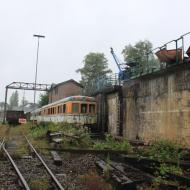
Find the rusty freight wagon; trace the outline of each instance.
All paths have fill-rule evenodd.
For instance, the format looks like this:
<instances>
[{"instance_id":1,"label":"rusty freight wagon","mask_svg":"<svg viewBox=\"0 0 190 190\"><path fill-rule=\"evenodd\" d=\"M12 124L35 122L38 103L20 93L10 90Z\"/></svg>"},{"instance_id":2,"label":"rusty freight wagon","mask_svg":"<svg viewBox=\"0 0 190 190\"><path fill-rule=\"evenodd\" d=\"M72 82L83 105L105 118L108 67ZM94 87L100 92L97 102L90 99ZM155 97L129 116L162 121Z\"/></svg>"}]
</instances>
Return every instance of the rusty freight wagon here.
<instances>
[{"instance_id":1,"label":"rusty freight wagon","mask_svg":"<svg viewBox=\"0 0 190 190\"><path fill-rule=\"evenodd\" d=\"M6 121L10 124L16 124L25 123L26 121L26 114L25 116L24 111L11 110L7 110L6 113Z\"/></svg>"}]
</instances>

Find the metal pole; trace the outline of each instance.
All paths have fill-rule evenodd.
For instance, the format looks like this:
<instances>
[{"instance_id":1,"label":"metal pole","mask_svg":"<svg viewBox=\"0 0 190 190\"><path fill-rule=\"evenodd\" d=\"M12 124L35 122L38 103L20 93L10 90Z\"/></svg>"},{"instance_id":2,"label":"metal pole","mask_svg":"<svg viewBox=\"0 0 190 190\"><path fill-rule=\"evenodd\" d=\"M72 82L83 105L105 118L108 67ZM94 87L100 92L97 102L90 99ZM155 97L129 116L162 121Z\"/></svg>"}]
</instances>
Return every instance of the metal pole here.
<instances>
[{"instance_id":1,"label":"metal pole","mask_svg":"<svg viewBox=\"0 0 190 190\"><path fill-rule=\"evenodd\" d=\"M39 48L39 38L38 36L37 50L36 64L35 75L34 89L34 107L35 105L36 91L36 86L37 78L38 64Z\"/></svg>"},{"instance_id":2,"label":"metal pole","mask_svg":"<svg viewBox=\"0 0 190 190\"><path fill-rule=\"evenodd\" d=\"M3 124L5 124L6 118L7 104L8 88L6 85L5 95L4 111L3 122Z\"/></svg>"},{"instance_id":3,"label":"metal pole","mask_svg":"<svg viewBox=\"0 0 190 190\"><path fill-rule=\"evenodd\" d=\"M39 51L39 39L41 38L45 38L45 36L40 35L36 35L34 34L33 36L38 38L37 49L36 65L35 75L34 90L34 105L35 105L36 91L37 76L38 69L38 65Z\"/></svg>"},{"instance_id":4,"label":"metal pole","mask_svg":"<svg viewBox=\"0 0 190 190\"><path fill-rule=\"evenodd\" d=\"M34 33L33 37L37 37L38 38L37 49L36 65L35 74L34 90L34 110L35 110L36 96L36 87L37 79L38 65L39 51L39 39L41 38L45 38L45 36L39 35L35 35ZM33 118L33 122L34 124L34 120Z\"/></svg>"},{"instance_id":5,"label":"metal pole","mask_svg":"<svg viewBox=\"0 0 190 190\"><path fill-rule=\"evenodd\" d=\"M184 62L185 53L184 50L184 37L183 36L181 37L182 41L182 55L183 57L182 58Z\"/></svg>"},{"instance_id":6,"label":"metal pole","mask_svg":"<svg viewBox=\"0 0 190 190\"><path fill-rule=\"evenodd\" d=\"M176 64L178 64L178 40L175 40L176 46Z\"/></svg>"},{"instance_id":7,"label":"metal pole","mask_svg":"<svg viewBox=\"0 0 190 190\"><path fill-rule=\"evenodd\" d=\"M190 32L186 33L181 36L182 41L182 45L183 57L183 62L184 60L185 55L184 44L184 36L189 35L190 33Z\"/></svg>"}]
</instances>

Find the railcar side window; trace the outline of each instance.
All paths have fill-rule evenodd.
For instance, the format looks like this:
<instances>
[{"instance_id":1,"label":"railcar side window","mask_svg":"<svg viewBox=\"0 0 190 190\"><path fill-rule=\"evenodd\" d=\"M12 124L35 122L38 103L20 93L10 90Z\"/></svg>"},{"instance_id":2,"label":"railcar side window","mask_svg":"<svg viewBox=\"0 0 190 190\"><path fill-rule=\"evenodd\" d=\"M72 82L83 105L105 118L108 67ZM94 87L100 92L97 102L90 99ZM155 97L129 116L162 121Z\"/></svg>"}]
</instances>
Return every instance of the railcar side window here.
<instances>
[{"instance_id":1,"label":"railcar side window","mask_svg":"<svg viewBox=\"0 0 190 190\"><path fill-rule=\"evenodd\" d=\"M78 113L79 111L79 103L72 103L72 112L74 113Z\"/></svg>"},{"instance_id":2,"label":"railcar side window","mask_svg":"<svg viewBox=\"0 0 190 190\"><path fill-rule=\"evenodd\" d=\"M95 105L93 104L89 104L89 113L95 113Z\"/></svg>"},{"instance_id":3,"label":"railcar side window","mask_svg":"<svg viewBox=\"0 0 190 190\"><path fill-rule=\"evenodd\" d=\"M62 106L58 106L58 114L62 112L61 107Z\"/></svg>"},{"instance_id":4,"label":"railcar side window","mask_svg":"<svg viewBox=\"0 0 190 190\"><path fill-rule=\"evenodd\" d=\"M81 113L87 113L87 104L81 104Z\"/></svg>"},{"instance_id":5,"label":"railcar side window","mask_svg":"<svg viewBox=\"0 0 190 190\"><path fill-rule=\"evenodd\" d=\"M63 113L66 113L66 104L64 104L63 107Z\"/></svg>"}]
</instances>

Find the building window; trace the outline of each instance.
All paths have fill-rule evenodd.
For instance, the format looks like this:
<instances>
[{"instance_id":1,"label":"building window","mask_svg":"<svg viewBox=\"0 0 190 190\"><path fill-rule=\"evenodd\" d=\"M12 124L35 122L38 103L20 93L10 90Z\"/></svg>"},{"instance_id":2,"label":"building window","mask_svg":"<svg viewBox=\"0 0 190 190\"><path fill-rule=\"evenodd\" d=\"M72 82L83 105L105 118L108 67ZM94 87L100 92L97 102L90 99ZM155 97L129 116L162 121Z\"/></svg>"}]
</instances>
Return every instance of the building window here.
<instances>
[{"instance_id":1,"label":"building window","mask_svg":"<svg viewBox=\"0 0 190 190\"><path fill-rule=\"evenodd\" d=\"M74 113L78 113L79 111L79 103L72 103L72 112Z\"/></svg>"},{"instance_id":2,"label":"building window","mask_svg":"<svg viewBox=\"0 0 190 190\"><path fill-rule=\"evenodd\" d=\"M58 92L58 87L56 87L55 89L55 93L57 96Z\"/></svg>"},{"instance_id":3,"label":"building window","mask_svg":"<svg viewBox=\"0 0 190 190\"><path fill-rule=\"evenodd\" d=\"M81 113L87 113L87 104L81 104Z\"/></svg>"},{"instance_id":4,"label":"building window","mask_svg":"<svg viewBox=\"0 0 190 190\"><path fill-rule=\"evenodd\" d=\"M89 113L95 113L95 105L93 104L89 104Z\"/></svg>"}]
</instances>

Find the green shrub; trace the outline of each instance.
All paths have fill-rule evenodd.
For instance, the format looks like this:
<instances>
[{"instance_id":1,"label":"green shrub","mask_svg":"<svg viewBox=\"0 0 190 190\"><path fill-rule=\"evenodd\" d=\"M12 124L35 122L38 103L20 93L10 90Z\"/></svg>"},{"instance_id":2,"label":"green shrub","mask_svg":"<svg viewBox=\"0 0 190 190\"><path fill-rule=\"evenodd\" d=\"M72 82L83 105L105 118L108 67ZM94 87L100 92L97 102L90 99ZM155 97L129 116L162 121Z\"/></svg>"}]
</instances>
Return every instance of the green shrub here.
<instances>
[{"instance_id":1,"label":"green shrub","mask_svg":"<svg viewBox=\"0 0 190 190\"><path fill-rule=\"evenodd\" d=\"M181 155L179 150L179 146L176 144L170 141L166 140L162 140L154 143L148 148L147 153L150 158L159 160L160 161L178 161L180 159Z\"/></svg>"},{"instance_id":2,"label":"green shrub","mask_svg":"<svg viewBox=\"0 0 190 190\"><path fill-rule=\"evenodd\" d=\"M170 173L178 175L182 175L182 169L180 167L172 165L170 166L166 164L162 163L158 169L159 173L159 175L164 176L168 174L166 173Z\"/></svg>"}]
</instances>

